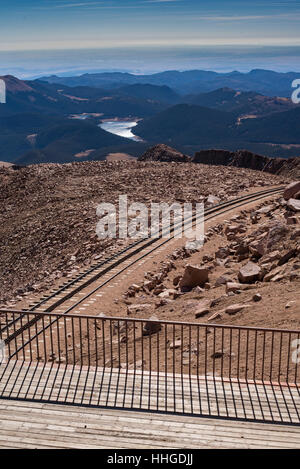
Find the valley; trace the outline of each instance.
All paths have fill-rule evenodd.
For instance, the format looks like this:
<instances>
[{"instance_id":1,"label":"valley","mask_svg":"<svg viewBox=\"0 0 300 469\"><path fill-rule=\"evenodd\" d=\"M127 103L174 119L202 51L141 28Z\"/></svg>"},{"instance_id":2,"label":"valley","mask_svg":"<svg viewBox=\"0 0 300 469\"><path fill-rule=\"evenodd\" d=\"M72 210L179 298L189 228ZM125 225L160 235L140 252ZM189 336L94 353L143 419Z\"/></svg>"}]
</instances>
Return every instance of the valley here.
<instances>
[{"instance_id":1,"label":"valley","mask_svg":"<svg viewBox=\"0 0 300 469\"><path fill-rule=\"evenodd\" d=\"M7 103L0 106L0 123L2 131L0 138L0 160L24 165L47 162L63 163L77 160L78 153L83 160L104 160L110 152L125 153L137 158L145 151L146 145L165 143L190 156L199 150L217 148L232 151L243 149L271 157L293 157L299 155L299 106L286 97L286 92L272 96L276 82L286 83L293 75L258 71L246 75L230 76L231 83L235 77L235 89L229 87L229 77L208 72L195 71L186 73L172 72L145 77L114 73L59 79L54 77L28 81L23 81L11 76L3 77L7 90ZM203 77L210 77L213 90L205 89ZM268 93L261 95L261 80L270 87ZM222 87L214 89L221 76L225 79Z\"/></svg>"}]
</instances>

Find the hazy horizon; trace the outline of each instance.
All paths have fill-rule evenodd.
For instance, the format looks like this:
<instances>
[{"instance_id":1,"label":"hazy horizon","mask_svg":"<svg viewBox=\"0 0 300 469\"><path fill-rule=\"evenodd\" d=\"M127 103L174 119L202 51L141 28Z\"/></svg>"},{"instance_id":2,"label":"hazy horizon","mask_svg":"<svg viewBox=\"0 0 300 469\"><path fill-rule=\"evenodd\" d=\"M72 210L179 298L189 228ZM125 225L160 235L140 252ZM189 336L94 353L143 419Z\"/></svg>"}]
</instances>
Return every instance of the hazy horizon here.
<instances>
[{"instance_id":1,"label":"hazy horizon","mask_svg":"<svg viewBox=\"0 0 300 469\"><path fill-rule=\"evenodd\" d=\"M153 73L169 69L183 70L200 69L227 72L234 70L245 72L258 67L283 72L300 70L300 37L299 33L300 11L300 0L283 0L279 1L261 0L244 1L236 0L212 0L205 2L194 0L0 0L1 27L0 34L0 75L13 74L21 78L34 78L51 74L67 74L76 75L88 72L113 71L125 71L133 73Z\"/></svg>"},{"instance_id":2,"label":"hazy horizon","mask_svg":"<svg viewBox=\"0 0 300 469\"><path fill-rule=\"evenodd\" d=\"M22 79L31 79L54 74L62 76L111 71L127 72L137 74L147 74L170 70L177 70L181 71L194 69L211 70L224 73L234 71L247 72L256 68L272 70L279 72L298 72L300 68L300 46L272 47L247 47L212 46L208 47L160 47L120 48L67 50L7 52L0 51L0 75L12 74Z\"/></svg>"}]
</instances>

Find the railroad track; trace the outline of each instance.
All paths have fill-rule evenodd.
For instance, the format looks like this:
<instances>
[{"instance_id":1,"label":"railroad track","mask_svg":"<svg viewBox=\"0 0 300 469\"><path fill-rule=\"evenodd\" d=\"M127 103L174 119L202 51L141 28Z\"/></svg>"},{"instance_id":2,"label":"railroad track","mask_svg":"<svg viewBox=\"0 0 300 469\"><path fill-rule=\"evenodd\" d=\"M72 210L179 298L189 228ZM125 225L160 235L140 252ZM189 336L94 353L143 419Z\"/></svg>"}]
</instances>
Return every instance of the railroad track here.
<instances>
[{"instance_id":1,"label":"railroad track","mask_svg":"<svg viewBox=\"0 0 300 469\"><path fill-rule=\"evenodd\" d=\"M173 234L167 239L163 239L163 232L159 238L141 239L131 244L126 248L103 260L99 263L96 263L76 277L67 282L47 296L43 296L39 301L33 304L26 310L19 311L11 310L12 315L12 319L4 325L1 325L0 336L8 344L26 329L29 328L42 318L38 315L24 323L24 321L30 312L52 312L60 306L65 305L66 307L61 314L65 315L77 308L123 272L155 251L174 239L174 234L176 227L176 223L171 227ZM283 192L284 186L261 191L234 199L214 206L206 210L205 209L204 220L207 221L234 208L241 207L250 202L254 202L269 196ZM71 301L78 292L83 296L74 302ZM190 220L191 225L196 220L194 215ZM37 335L41 334L45 329L36 332ZM94 285L99 279L101 280L99 284ZM29 339L33 340L36 336ZM46 329L51 325L47 325Z\"/></svg>"}]
</instances>

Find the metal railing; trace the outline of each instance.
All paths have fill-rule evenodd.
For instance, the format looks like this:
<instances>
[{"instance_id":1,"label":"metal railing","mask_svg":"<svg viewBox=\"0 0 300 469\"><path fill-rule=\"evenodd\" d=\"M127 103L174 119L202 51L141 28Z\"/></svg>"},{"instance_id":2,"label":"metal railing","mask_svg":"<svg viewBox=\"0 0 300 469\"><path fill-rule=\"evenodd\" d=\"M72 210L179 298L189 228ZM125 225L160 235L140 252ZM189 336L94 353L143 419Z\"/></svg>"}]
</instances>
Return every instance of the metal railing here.
<instances>
[{"instance_id":1,"label":"metal railing","mask_svg":"<svg viewBox=\"0 0 300 469\"><path fill-rule=\"evenodd\" d=\"M67 403L161 411L167 411L212 416L227 417L299 424L300 400L299 372L300 356L300 331L257 328L146 319L103 317L37 312L15 312L0 310L1 327L0 338L5 345L6 362L0 367L0 398L27 398L50 402ZM18 322L13 320L21 314L23 318ZM21 327L16 329L15 324L21 322Z\"/></svg>"},{"instance_id":2,"label":"metal railing","mask_svg":"<svg viewBox=\"0 0 300 469\"><path fill-rule=\"evenodd\" d=\"M300 352L300 330L291 330L194 323L146 319L103 317L37 312L22 312L23 319L17 324L21 327L16 329L14 320L12 328L6 327L10 322L20 316L18 312L0 311L1 319L0 339L6 343L7 357L10 359L60 363L112 368L140 369L160 373L179 373L191 375L208 375L217 377L287 384L296 384L300 382L299 374Z\"/></svg>"}]
</instances>

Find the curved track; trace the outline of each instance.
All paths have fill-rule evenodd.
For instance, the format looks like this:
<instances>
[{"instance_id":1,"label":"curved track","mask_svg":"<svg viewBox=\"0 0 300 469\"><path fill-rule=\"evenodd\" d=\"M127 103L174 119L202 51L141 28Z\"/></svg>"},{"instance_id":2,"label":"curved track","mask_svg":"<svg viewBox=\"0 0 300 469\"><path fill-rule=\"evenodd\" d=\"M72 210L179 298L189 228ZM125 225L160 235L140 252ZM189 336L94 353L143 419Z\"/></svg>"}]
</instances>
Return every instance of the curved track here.
<instances>
[{"instance_id":1,"label":"curved track","mask_svg":"<svg viewBox=\"0 0 300 469\"><path fill-rule=\"evenodd\" d=\"M1 336L6 335L5 343L8 343L16 337L22 331L31 326L39 319L39 317L24 324L23 320L29 312L51 312L68 301L75 295L80 292L82 296L79 300L72 304L67 306L62 314L67 314L73 310L93 295L95 295L98 291L131 266L174 239L174 231L176 224L171 227L173 231L170 238L164 240L162 237L138 240L122 250L94 265L69 281L47 296L42 297L39 301L31 305L29 309L20 311L11 310L12 313L18 313L18 317L13 314L12 319L1 328ZM283 191L283 187L268 189L244 196L213 206L205 211L204 219L207 221L217 216L233 209L278 193ZM101 280L100 284L94 285L98 279L102 278L107 274L112 274L107 278ZM194 221L196 217L191 217L191 225Z\"/></svg>"}]
</instances>

